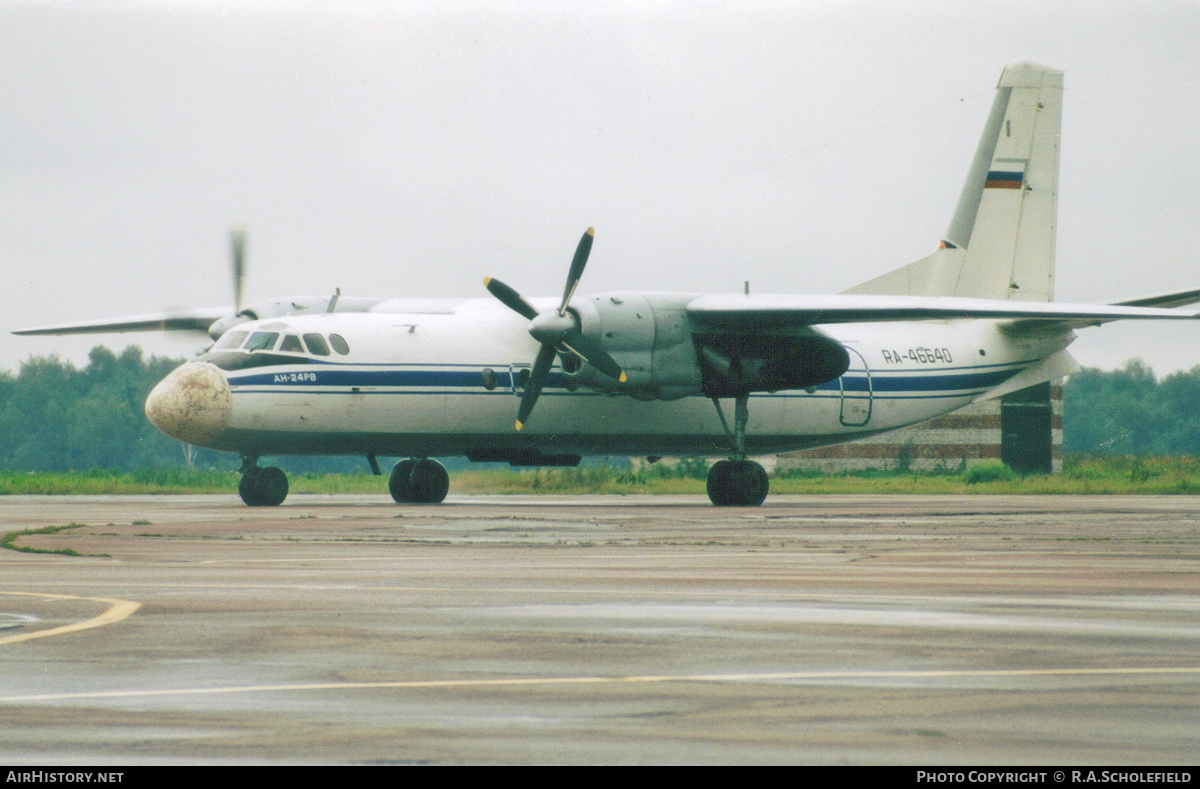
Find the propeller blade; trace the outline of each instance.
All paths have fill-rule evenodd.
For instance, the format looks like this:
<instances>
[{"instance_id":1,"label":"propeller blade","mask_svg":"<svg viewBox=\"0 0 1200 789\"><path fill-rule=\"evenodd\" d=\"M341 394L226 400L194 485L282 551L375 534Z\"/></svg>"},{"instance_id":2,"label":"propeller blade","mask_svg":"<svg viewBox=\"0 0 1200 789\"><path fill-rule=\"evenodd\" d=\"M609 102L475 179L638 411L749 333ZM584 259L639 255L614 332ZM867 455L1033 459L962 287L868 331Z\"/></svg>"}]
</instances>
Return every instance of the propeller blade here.
<instances>
[{"instance_id":1,"label":"propeller blade","mask_svg":"<svg viewBox=\"0 0 1200 789\"><path fill-rule=\"evenodd\" d=\"M598 370L622 383L627 382L627 376L619 364L597 344L585 337L577 331L571 331L564 334L560 342L561 347L589 363Z\"/></svg>"},{"instance_id":2,"label":"propeller blade","mask_svg":"<svg viewBox=\"0 0 1200 789\"><path fill-rule=\"evenodd\" d=\"M525 386L515 424L517 431L521 430L531 414L545 384L555 356L559 353L571 353L591 364L599 371L623 383L627 381L626 375L618 363L596 343L585 338L577 328L577 318L566 316L566 308L578 285L586 265L594 239L594 229L589 227L580 240L570 267L562 301L556 313L541 314L512 288L494 278L485 278L484 285L497 299L531 322L529 333L542 344Z\"/></svg>"},{"instance_id":3,"label":"propeller blade","mask_svg":"<svg viewBox=\"0 0 1200 789\"><path fill-rule=\"evenodd\" d=\"M563 299L558 312L559 316L564 315L568 303L579 283L588 259L594 237L594 228L589 227L580 240L572 262L564 291Z\"/></svg>"},{"instance_id":4,"label":"propeller blade","mask_svg":"<svg viewBox=\"0 0 1200 789\"><path fill-rule=\"evenodd\" d=\"M516 429L520 431L532 412L547 378L551 366L556 355L556 350L551 344L543 344L540 350L529 378L525 385L523 394L516 422Z\"/></svg>"},{"instance_id":5,"label":"propeller blade","mask_svg":"<svg viewBox=\"0 0 1200 789\"><path fill-rule=\"evenodd\" d=\"M245 269L246 230L242 227L235 227L230 229L231 247L232 273L235 307L235 314L240 313L244 287Z\"/></svg>"},{"instance_id":6,"label":"propeller blade","mask_svg":"<svg viewBox=\"0 0 1200 789\"><path fill-rule=\"evenodd\" d=\"M484 283L487 288L494 296L511 309L520 314L528 320L532 320L538 314L537 310L513 289L504 283L496 279L489 277L484 279Z\"/></svg>"}]
</instances>

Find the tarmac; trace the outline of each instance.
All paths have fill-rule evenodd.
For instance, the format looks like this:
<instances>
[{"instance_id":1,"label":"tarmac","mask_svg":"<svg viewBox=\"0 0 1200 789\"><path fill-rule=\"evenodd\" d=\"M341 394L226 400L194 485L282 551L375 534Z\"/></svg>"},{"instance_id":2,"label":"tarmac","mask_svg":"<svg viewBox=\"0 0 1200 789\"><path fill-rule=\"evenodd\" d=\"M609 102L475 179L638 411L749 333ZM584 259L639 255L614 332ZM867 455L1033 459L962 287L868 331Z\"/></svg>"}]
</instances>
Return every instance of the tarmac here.
<instances>
[{"instance_id":1,"label":"tarmac","mask_svg":"<svg viewBox=\"0 0 1200 789\"><path fill-rule=\"evenodd\" d=\"M81 555L0 551L0 762L11 765L266 764L597 764L1178 765L1196 762L1200 738L1200 498L1179 496L773 496L758 508L715 508L699 497L451 497L441 506L399 506L381 496L293 495L279 508L247 508L234 496L0 497L0 533L68 526L54 532L18 535L14 546Z\"/></svg>"}]
</instances>

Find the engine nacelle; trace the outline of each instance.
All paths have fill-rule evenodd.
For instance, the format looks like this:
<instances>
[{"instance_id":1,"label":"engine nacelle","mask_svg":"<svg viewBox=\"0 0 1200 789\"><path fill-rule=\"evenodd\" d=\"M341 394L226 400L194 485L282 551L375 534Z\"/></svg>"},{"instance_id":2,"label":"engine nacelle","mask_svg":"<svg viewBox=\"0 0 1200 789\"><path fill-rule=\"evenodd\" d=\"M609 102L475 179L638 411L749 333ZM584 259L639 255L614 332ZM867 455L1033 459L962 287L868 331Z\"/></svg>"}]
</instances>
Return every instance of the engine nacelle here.
<instances>
[{"instance_id":1,"label":"engine nacelle","mask_svg":"<svg viewBox=\"0 0 1200 789\"><path fill-rule=\"evenodd\" d=\"M569 307L579 322L580 332L607 351L622 367L628 379L622 384L569 354L561 356L567 385L579 385L610 393L623 393L645 399L671 400L699 394L714 397L737 397L751 392L809 388L840 377L849 367L849 354L839 342L810 327L780 329L765 333L716 331L697 324L685 309L691 296L667 294L609 293L573 301Z\"/></svg>"},{"instance_id":2,"label":"engine nacelle","mask_svg":"<svg viewBox=\"0 0 1200 789\"><path fill-rule=\"evenodd\" d=\"M690 322L685 310L689 297L638 293L610 293L574 300L569 308L579 321L580 331L614 357L626 373L627 381L622 384L574 357L563 355L565 377L568 383L614 393L620 392L644 399L672 400L699 393L702 385L701 372L691 337Z\"/></svg>"},{"instance_id":3,"label":"engine nacelle","mask_svg":"<svg viewBox=\"0 0 1200 789\"><path fill-rule=\"evenodd\" d=\"M722 333L718 334L698 333L694 335L703 375L703 392L710 397L736 397L756 391L775 391L810 388L840 377L849 368L849 353L841 343L810 327L801 327L781 333L764 334Z\"/></svg>"}]
</instances>

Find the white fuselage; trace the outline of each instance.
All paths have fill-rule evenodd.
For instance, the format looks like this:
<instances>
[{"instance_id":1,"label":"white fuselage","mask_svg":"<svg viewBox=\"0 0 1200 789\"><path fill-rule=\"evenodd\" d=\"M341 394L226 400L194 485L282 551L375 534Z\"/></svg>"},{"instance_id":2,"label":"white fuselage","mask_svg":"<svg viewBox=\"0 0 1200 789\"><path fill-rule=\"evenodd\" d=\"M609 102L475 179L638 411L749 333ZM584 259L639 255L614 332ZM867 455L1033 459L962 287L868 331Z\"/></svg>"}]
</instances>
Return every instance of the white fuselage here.
<instances>
[{"instance_id":1,"label":"white fuselage","mask_svg":"<svg viewBox=\"0 0 1200 789\"><path fill-rule=\"evenodd\" d=\"M239 330L343 337L350 351L320 356L296 352L294 365L273 352L271 365L220 370L228 384L228 406L220 427L191 442L252 456L282 454L376 454L392 456L453 456L498 459L497 453L531 450L548 455L653 455L712 456L730 453L730 441L712 400L700 394L667 401L566 386L556 362L533 417L521 433L513 428L521 392L521 371L530 368L539 344L528 335L528 322L493 300L467 300L439 313L341 313L287 317L242 324ZM745 447L749 454L767 454L838 443L923 421L962 407L1064 347L1070 339L1059 333L1040 339L1013 340L992 320L835 324L819 328L850 351L851 367L839 378L810 389L751 394Z\"/></svg>"}]
</instances>

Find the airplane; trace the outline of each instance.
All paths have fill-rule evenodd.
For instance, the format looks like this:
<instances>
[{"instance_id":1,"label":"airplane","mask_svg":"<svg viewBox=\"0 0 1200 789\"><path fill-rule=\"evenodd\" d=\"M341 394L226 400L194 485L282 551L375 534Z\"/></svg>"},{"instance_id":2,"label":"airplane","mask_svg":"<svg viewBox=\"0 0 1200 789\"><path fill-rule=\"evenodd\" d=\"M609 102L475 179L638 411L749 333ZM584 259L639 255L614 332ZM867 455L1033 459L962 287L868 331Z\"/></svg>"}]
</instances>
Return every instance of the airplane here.
<instances>
[{"instance_id":1,"label":"airplane","mask_svg":"<svg viewBox=\"0 0 1200 789\"><path fill-rule=\"evenodd\" d=\"M1005 67L950 225L932 254L835 295L708 294L629 291L576 295L595 237L590 227L576 249L561 297L529 299L494 277L483 280L490 297L431 300L298 296L242 306L246 233L231 233L235 307L34 328L14 333L32 335L162 330L204 332L216 342L207 352L175 369L149 393L144 411L159 431L188 443L241 456L239 495L250 506L279 506L289 490L283 470L257 465L263 455L364 455L377 476L379 456L400 457L390 472L388 488L397 503L442 503L449 488L448 472L434 457L458 456L519 466L571 466L590 455L726 457L712 465L706 481L714 506L760 506L769 490L768 474L752 457L847 442L931 419L970 404L1065 376L1079 369L1066 350L1078 329L1116 320L1196 320L1200 313L1177 308L1200 301L1200 288L1101 304L1058 304L1053 299L1063 72L1020 60ZM732 421L721 401L732 401Z\"/></svg>"}]
</instances>

